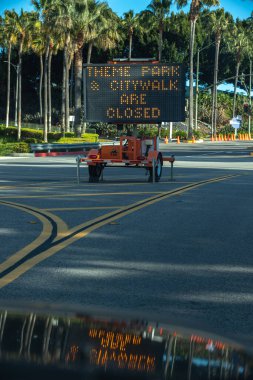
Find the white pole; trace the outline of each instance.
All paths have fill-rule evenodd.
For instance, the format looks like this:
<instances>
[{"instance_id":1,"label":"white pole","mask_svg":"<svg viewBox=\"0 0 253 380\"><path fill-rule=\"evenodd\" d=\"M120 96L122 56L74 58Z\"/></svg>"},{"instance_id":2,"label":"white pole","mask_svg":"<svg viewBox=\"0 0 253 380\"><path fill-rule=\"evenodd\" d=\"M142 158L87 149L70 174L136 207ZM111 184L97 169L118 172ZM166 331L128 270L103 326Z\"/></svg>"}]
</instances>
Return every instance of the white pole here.
<instances>
[{"instance_id":1,"label":"white pole","mask_svg":"<svg viewBox=\"0 0 253 380\"><path fill-rule=\"evenodd\" d=\"M173 124L171 121L169 124L169 140L171 141L172 140L172 136Z\"/></svg>"}]
</instances>

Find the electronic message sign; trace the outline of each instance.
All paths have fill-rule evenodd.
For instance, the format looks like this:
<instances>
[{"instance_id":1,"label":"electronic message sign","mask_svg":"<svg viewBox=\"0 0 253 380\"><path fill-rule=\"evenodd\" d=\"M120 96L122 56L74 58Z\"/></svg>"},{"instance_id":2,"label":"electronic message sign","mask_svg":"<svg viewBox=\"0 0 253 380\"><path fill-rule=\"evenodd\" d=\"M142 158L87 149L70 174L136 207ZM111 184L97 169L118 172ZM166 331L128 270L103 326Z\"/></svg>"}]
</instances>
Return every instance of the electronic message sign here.
<instances>
[{"instance_id":1,"label":"electronic message sign","mask_svg":"<svg viewBox=\"0 0 253 380\"><path fill-rule=\"evenodd\" d=\"M89 65L84 68L84 106L85 120L92 122L108 122L121 124L124 123L150 123L154 124L166 121L176 122L185 120L185 79L184 70L182 65L152 64L106 64L102 65Z\"/></svg>"}]
</instances>

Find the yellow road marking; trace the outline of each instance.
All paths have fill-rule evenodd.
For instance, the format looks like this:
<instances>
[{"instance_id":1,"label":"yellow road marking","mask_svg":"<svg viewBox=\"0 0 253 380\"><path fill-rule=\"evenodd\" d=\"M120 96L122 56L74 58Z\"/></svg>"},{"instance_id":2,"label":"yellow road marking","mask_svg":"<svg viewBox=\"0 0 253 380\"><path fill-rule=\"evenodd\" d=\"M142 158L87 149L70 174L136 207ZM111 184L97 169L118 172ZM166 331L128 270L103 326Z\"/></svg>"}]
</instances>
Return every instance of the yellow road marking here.
<instances>
[{"instance_id":1,"label":"yellow road marking","mask_svg":"<svg viewBox=\"0 0 253 380\"><path fill-rule=\"evenodd\" d=\"M156 191L151 191L145 192L139 191L141 192L120 192L100 193L93 193L79 194L81 193L75 194L70 194L72 193L66 194L59 194L55 195L51 194L45 195L17 195L19 194L12 195L6 196L8 195L0 196L0 199L13 199L11 198L20 199L25 199L30 198L28 199L39 198L50 198L52 199L66 197L77 197L86 197L90 196L94 197L99 196L123 195L132 195L153 194L159 194L162 192Z\"/></svg>"},{"instance_id":2,"label":"yellow road marking","mask_svg":"<svg viewBox=\"0 0 253 380\"><path fill-rule=\"evenodd\" d=\"M42 253L26 261L7 275L0 279L0 289L12 282L16 279L39 263L52 256L56 253L72 244L74 242L85 237L92 232L110 223L130 214L140 210L150 205L154 204L170 197L184 193L191 190L208 184L217 182L237 176L238 175L228 175L230 176L218 177L208 181L203 181L192 185L190 188L186 187L182 187L166 193L160 193L161 195L165 194L162 198L155 196L145 200L146 204L140 204L144 201L140 201L124 207L127 209L123 212L124 208L120 209L123 211L120 215L112 215L116 212L114 211L79 225L62 234L66 236L66 237L76 232L76 234L68 239L48 249ZM81 229L91 224L93 224L92 226L83 231L77 232ZM62 237L55 238L54 242L59 241ZM106 220L102 219L106 218Z\"/></svg>"},{"instance_id":3,"label":"yellow road marking","mask_svg":"<svg viewBox=\"0 0 253 380\"><path fill-rule=\"evenodd\" d=\"M21 210L32 215L41 221L43 227L41 232L39 236L33 241L0 264L0 273L4 271L26 256L29 252L45 242L51 234L52 230L52 226L48 219L39 213L42 213L47 216L53 219L57 226L59 235L64 234L68 229L67 224L60 218L49 212L45 212L42 210L36 208L32 208L28 206L15 203L8 202L8 204L3 204L4 206L11 207ZM27 206L30 210L26 208Z\"/></svg>"},{"instance_id":4,"label":"yellow road marking","mask_svg":"<svg viewBox=\"0 0 253 380\"><path fill-rule=\"evenodd\" d=\"M89 210L101 210L112 209L116 209L124 207L124 206L107 206L103 207L84 207L66 208L47 208L42 210L59 211L72 211Z\"/></svg>"}]
</instances>

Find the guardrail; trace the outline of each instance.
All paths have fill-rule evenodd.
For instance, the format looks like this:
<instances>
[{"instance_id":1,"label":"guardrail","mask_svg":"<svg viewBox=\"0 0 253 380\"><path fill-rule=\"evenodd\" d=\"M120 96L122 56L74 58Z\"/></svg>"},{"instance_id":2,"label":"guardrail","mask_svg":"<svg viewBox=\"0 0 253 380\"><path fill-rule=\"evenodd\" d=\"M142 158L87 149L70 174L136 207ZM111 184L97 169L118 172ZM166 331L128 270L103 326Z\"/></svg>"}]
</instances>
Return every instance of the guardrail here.
<instances>
[{"instance_id":1,"label":"guardrail","mask_svg":"<svg viewBox=\"0 0 253 380\"><path fill-rule=\"evenodd\" d=\"M49 144L30 144L31 149L35 156L36 157L56 156L69 155L76 155L83 154L90 150L91 149L97 148L97 149L102 145L99 143L89 143L67 144L63 144L51 143L53 144L47 143Z\"/></svg>"}]
</instances>

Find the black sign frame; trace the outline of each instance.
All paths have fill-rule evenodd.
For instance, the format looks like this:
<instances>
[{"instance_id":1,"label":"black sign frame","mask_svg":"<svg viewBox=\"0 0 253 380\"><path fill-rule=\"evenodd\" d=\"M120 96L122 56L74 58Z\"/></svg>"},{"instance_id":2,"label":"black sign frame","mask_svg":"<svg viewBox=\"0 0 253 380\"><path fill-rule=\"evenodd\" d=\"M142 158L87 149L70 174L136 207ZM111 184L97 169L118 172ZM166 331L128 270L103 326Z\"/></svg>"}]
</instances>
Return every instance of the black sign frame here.
<instances>
[{"instance_id":1,"label":"black sign frame","mask_svg":"<svg viewBox=\"0 0 253 380\"><path fill-rule=\"evenodd\" d=\"M148 63L128 63L120 64L116 64L94 64L84 65L83 72L83 97L84 121L91 122L103 122L119 124L135 123L140 124L157 124L163 122L179 122L185 120L185 69L183 64L176 64L172 65L159 63L154 64Z\"/></svg>"}]
</instances>

